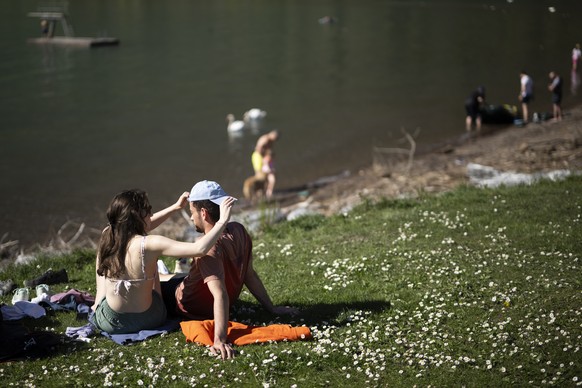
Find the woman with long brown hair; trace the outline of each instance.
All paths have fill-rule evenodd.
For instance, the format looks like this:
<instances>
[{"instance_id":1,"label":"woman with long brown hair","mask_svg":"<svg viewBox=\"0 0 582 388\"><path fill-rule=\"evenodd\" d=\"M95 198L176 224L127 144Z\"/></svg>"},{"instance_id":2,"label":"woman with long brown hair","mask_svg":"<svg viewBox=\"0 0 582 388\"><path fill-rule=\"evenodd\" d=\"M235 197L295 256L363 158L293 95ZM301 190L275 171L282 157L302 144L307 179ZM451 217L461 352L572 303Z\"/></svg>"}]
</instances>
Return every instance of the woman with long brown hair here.
<instances>
[{"instance_id":1,"label":"woman with long brown hair","mask_svg":"<svg viewBox=\"0 0 582 388\"><path fill-rule=\"evenodd\" d=\"M146 329L152 329L164 324L167 313L161 295L157 261L160 256L181 257L196 257L205 255L215 243L229 219L232 206L235 200L231 197L225 197L220 205L220 219L212 230L194 243L179 242L159 235L148 235L149 231L160 225L173 212L186 206L189 193L185 192L174 205L154 214L146 193L141 190L135 189L121 192L112 199L107 212L108 225L104 230L98 247L96 263L96 275L97 291L95 300L93 322L97 328L111 334L131 333Z\"/></svg>"}]
</instances>

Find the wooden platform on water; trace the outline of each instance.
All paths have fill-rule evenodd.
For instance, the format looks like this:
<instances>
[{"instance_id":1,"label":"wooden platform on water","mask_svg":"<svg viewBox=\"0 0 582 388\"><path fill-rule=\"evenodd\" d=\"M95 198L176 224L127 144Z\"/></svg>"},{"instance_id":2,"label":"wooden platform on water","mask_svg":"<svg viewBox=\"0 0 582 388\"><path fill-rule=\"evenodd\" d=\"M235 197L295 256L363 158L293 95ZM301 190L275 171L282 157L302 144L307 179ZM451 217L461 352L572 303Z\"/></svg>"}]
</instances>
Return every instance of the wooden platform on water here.
<instances>
[{"instance_id":1,"label":"wooden platform on water","mask_svg":"<svg viewBox=\"0 0 582 388\"><path fill-rule=\"evenodd\" d=\"M96 37L74 37L57 36L53 37L46 37L32 38L28 39L28 43L39 44L66 45L70 46L85 47L91 47L108 46L119 45L120 42L118 38Z\"/></svg>"},{"instance_id":2,"label":"wooden platform on water","mask_svg":"<svg viewBox=\"0 0 582 388\"><path fill-rule=\"evenodd\" d=\"M118 38L110 37L76 37L69 19L66 3L59 5L42 6L35 12L29 12L27 16L31 17L41 19L42 37L32 38L28 39L29 43L48 45L60 45L82 47L93 47L118 45L120 42ZM55 34L59 23L64 33L64 36L59 36Z\"/></svg>"}]
</instances>

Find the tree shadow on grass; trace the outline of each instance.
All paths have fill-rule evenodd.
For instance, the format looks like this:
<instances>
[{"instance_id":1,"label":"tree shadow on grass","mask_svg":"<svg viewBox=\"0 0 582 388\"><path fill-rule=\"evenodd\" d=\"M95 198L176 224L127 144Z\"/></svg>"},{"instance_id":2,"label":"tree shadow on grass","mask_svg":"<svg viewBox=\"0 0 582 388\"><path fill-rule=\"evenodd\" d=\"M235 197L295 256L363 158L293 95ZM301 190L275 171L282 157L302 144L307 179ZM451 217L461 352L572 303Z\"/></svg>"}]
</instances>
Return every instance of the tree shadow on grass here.
<instances>
[{"instance_id":1,"label":"tree shadow on grass","mask_svg":"<svg viewBox=\"0 0 582 388\"><path fill-rule=\"evenodd\" d=\"M266 323L284 323L292 325L300 325L315 326L326 325L343 326L350 322L349 316L352 312L361 311L365 311L374 314L383 312L390 309L391 305L389 301L381 300L373 300L369 301L362 301L338 303L318 303L309 305L295 306L300 309L300 314L295 316L282 315L278 316L269 313L265 310L255 303L243 301L237 301L233 309L230 319L236 321L258 325Z\"/></svg>"}]
</instances>

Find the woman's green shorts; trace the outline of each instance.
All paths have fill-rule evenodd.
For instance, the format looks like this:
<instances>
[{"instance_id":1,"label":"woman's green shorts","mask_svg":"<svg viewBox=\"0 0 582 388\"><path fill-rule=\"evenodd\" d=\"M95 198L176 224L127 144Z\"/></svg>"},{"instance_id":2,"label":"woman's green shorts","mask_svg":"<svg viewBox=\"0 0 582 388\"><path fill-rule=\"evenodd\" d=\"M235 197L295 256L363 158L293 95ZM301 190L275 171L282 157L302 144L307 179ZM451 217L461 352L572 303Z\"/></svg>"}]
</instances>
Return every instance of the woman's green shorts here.
<instances>
[{"instance_id":1,"label":"woman's green shorts","mask_svg":"<svg viewBox=\"0 0 582 388\"><path fill-rule=\"evenodd\" d=\"M93 317L93 322L97 328L110 334L120 334L135 333L144 330L153 329L163 325L166 320L167 314L166 308L161 297L156 291L152 290L152 306L147 310L140 313L127 313L117 312L110 308L105 297L99 304Z\"/></svg>"}]
</instances>

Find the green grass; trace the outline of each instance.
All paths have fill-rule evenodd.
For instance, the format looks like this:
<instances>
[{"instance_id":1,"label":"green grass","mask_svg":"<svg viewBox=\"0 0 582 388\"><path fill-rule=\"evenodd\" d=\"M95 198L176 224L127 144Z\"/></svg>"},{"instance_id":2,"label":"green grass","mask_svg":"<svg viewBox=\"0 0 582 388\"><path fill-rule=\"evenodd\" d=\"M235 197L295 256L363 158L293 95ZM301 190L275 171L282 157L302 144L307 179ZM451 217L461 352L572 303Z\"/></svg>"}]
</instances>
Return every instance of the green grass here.
<instances>
[{"instance_id":1,"label":"green grass","mask_svg":"<svg viewBox=\"0 0 582 388\"><path fill-rule=\"evenodd\" d=\"M255 266L275 302L300 307L303 313L297 318L276 318L263 311L245 290L230 319L253 324L280 322L309 326L315 338L311 341L242 346L236 359L223 362L208 355L204 347L186 343L180 331L131 346L119 346L104 338L95 337L91 343L67 342L50 358L0 364L0 380L3 386L101 385L220 386L403 386L576 386L582 383L582 295L580 261L582 250L582 177L574 177L562 182L542 182L533 186L492 189L460 188L444 195L366 203L344 216L306 217L273 226L254 239ZM94 292L94 252L84 251L57 258L43 258L30 266L13 267L0 274L2 281L10 276L20 282L52 268L67 268L71 279L68 285L52 286L57 292L69 287ZM73 313L61 312L53 316L25 322L31 327L63 333L67 326L82 326Z\"/></svg>"}]
</instances>

